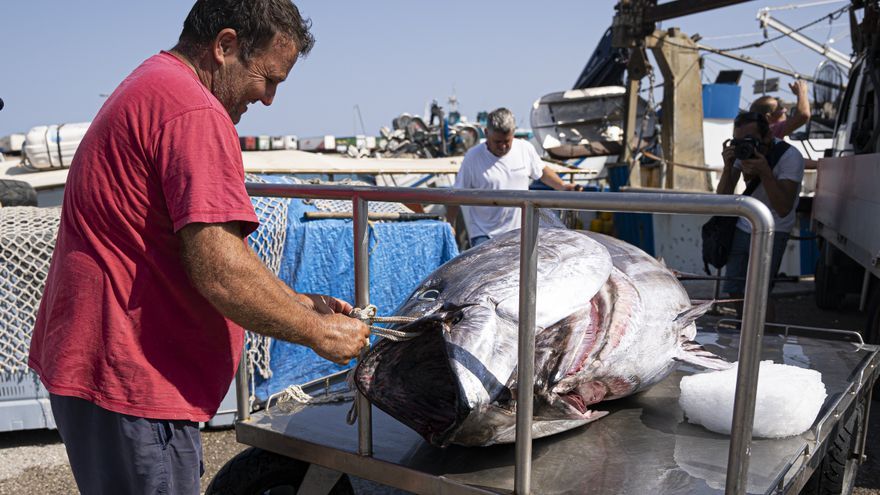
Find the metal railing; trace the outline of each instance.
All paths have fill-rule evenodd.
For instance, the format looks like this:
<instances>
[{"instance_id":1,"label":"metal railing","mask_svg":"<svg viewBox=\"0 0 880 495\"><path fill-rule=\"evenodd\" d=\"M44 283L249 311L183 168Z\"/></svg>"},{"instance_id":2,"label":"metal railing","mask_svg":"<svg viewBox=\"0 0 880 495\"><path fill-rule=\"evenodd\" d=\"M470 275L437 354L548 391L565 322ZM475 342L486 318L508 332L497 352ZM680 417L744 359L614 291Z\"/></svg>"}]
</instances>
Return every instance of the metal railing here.
<instances>
[{"instance_id":1,"label":"metal railing","mask_svg":"<svg viewBox=\"0 0 880 495\"><path fill-rule=\"evenodd\" d=\"M650 213L722 215L746 217L752 226L739 355L739 361L726 480L726 494L744 494L746 488L763 328L768 292L774 223L770 210L756 199L744 196L704 194L511 191L463 190L274 184L249 184L246 189L253 196L348 200L353 201L355 284L355 305L362 308L369 304L368 213L369 201L455 205L517 207L522 211L520 278L516 433L514 490L518 494L528 494L531 490L532 439L538 218L535 210L542 208ZM357 393L359 455L372 456L372 427L369 400ZM242 394L242 384L247 384L246 367L239 367L237 391ZM239 418L246 421L249 416L246 400L239 399Z\"/></svg>"}]
</instances>

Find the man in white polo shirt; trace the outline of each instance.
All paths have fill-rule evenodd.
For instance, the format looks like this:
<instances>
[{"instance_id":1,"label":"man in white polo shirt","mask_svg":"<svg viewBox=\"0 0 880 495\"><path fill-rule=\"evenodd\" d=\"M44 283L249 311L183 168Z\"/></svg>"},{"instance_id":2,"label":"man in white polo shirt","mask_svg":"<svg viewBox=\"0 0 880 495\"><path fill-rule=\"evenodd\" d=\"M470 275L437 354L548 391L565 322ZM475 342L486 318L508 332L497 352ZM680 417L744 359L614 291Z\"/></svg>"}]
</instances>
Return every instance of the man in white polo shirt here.
<instances>
[{"instance_id":1,"label":"man in white polo shirt","mask_svg":"<svg viewBox=\"0 0 880 495\"><path fill-rule=\"evenodd\" d=\"M580 190L581 186L564 182L552 169L543 162L532 145L524 140L514 139L515 120L511 111L506 108L499 108L488 115L486 141L470 149L465 156L455 180L454 188L504 190L527 190L531 181L537 179L556 190ZM472 248L498 235L521 227L520 210L516 208L461 206ZM459 212L459 206L447 206L447 220L453 223Z\"/></svg>"}]
</instances>

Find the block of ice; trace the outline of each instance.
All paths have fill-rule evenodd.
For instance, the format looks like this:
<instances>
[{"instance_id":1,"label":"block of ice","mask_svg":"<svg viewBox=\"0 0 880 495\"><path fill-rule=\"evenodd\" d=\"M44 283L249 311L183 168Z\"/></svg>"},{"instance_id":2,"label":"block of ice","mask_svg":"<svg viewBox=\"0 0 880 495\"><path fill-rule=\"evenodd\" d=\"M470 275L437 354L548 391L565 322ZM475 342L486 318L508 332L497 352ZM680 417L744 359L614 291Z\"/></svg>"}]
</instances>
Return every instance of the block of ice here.
<instances>
[{"instance_id":1,"label":"block of ice","mask_svg":"<svg viewBox=\"0 0 880 495\"><path fill-rule=\"evenodd\" d=\"M761 361L757 391L753 437L780 438L799 434L807 430L813 423L826 398L826 392L820 372L789 365L776 364L771 361ZM737 365L727 370L704 373L683 377L680 384L681 392L679 402L689 422L703 426L717 433L730 434L736 381Z\"/></svg>"}]
</instances>

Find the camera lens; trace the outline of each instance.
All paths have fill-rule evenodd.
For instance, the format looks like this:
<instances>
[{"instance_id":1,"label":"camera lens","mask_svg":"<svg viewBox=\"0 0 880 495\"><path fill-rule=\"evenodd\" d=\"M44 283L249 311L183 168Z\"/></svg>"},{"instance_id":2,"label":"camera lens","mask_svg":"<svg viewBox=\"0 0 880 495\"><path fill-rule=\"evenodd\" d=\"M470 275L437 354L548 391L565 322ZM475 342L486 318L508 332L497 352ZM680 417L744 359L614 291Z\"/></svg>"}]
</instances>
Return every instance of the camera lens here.
<instances>
[{"instance_id":1,"label":"camera lens","mask_svg":"<svg viewBox=\"0 0 880 495\"><path fill-rule=\"evenodd\" d=\"M745 141L740 141L735 143L735 148L734 153L736 158L740 160L745 160L754 157L755 147L751 142Z\"/></svg>"}]
</instances>

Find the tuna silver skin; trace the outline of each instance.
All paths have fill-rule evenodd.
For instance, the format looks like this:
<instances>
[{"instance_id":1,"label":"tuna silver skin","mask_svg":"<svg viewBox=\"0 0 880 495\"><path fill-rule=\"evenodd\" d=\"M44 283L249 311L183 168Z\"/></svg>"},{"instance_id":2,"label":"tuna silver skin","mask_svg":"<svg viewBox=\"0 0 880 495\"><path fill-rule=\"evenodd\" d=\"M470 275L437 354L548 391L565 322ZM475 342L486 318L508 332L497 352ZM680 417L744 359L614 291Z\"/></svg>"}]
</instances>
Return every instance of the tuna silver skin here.
<instances>
[{"instance_id":1,"label":"tuna silver skin","mask_svg":"<svg viewBox=\"0 0 880 495\"><path fill-rule=\"evenodd\" d=\"M533 433L537 439L585 424L608 414L589 408L599 402L631 395L665 378L679 360L714 369L725 369L730 365L692 342L697 332L693 321L707 310L709 305L693 306L685 290L669 270L639 249L613 238L594 233L541 227L538 239L535 390ZM519 231L514 231L495 238L446 263L426 278L395 314L419 318L402 329L423 332L418 337L402 342L383 340L374 346L354 371L356 386L379 408L421 434L428 442L442 447L451 444L482 446L515 441L515 431L519 278Z\"/></svg>"}]
</instances>

